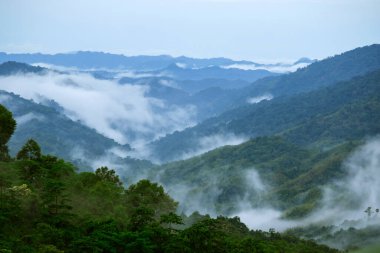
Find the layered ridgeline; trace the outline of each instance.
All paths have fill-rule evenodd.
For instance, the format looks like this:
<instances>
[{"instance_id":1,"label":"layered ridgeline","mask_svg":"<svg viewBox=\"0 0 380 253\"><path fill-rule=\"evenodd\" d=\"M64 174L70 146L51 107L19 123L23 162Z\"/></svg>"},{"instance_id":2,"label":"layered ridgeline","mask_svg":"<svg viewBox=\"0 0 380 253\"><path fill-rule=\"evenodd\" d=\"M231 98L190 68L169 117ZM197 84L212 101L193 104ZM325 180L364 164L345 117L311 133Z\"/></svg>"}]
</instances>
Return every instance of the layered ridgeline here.
<instances>
[{"instance_id":1,"label":"layered ridgeline","mask_svg":"<svg viewBox=\"0 0 380 253\"><path fill-rule=\"evenodd\" d=\"M226 136L230 139L236 138L241 139L259 136L276 134L286 130L291 134L291 128L296 128L300 124L312 118L319 124L324 124L315 118L319 115L327 117L331 113L336 112L340 109L344 110L343 106L352 103L372 94L365 92L366 78L370 79L378 78L374 75L340 84L336 86L337 81L350 79L359 75L363 75L380 68L380 45L372 45L347 52L312 64L305 68L290 74L262 79L254 83L248 88L243 88L245 95L240 98L240 104L247 101L254 101L253 104L242 106L224 113L219 116L206 120L196 126L180 132L176 132L152 143L152 147L160 161L177 160L204 149L203 143L214 136ZM312 131L322 131L324 126L312 128ZM360 89L358 96L349 90ZM372 80L372 89L376 87L376 80ZM301 94L314 89L315 93ZM265 100L273 96L272 101ZM377 111L369 109L369 113ZM343 115L344 111L338 112ZM357 85L358 81L363 83Z\"/></svg>"},{"instance_id":2,"label":"layered ridgeline","mask_svg":"<svg viewBox=\"0 0 380 253\"><path fill-rule=\"evenodd\" d=\"M307 65L315 61L307 58L302 58L293 63L286 63L264 64L248 61L238 61L226 58L215 58L203 59L187 57L183 56L179 57L173 57L168 55L150 56L127 56L100 52L81 51L73 53L62 53L53 55L36 53L34 54L14 54L0 53L0 62L13 61L23 62L31 64L36 63L43 63L67 67L74 67L80 69L92 69L115 70L126 69L144 71L150 71L161 70L171 66L176 65L186 69L198 69L207 68L211 66L223 68L246 68L254 70L257 69L265 69L283 72L289 71L298 67Z\"/></svg>"},{"instance_id":3,"label":"layered ridgeline","mask_svg":"<svg viewBox=\"0 0 380 253\"><path fill-rule=\"evenodd\" d=\"M187 130L170 135L154 143L155 152L160 160L173 160L197 154L201 143L203 152L209 146L222 146L227 138L231 144L248 141L240 145L223 147L194 158L141 170L149 166L130 166L130 170L118 172L124 181L130 182L143 177L160 181L174 199L180 200L179 209L189 215L196 210L206 213L230 215L240 214L248 221L260 220L272 214L279 224L285 220L279 218L309 218L325 206L326 192L333 192L333 208L328 210L343 217L343 213L353 207L358 216L365 216L363 205L367 205L369 198L364 198L366 192L372 193L378 184L376 180L377 171L367 170L363 167L378 167L377 152L378 142L358 149L368 152L360 156L352 168L343 164L351 154L366 142L364 138L379 134L379 85L380 81L379 46L375 45L354 50L313 64L292 74L262 79L247 88L239 89L241 101L234 101L235 95L231 96L226 92L226 101L234 102L231 106L237 108ZM91 217L94 212L102 217L113 218L121 222L116 227L133 226L133 212L128 215L129 209L118 202L111 202L93 197L92 193L97 192L101 198L113 191L97 191L102 188L90 174L78 174L85 175L76 190L68 191L69 199L78 207L82 204L86 206L76 213L81 219L74 222L87 230L77 233L86 236L81 242L97 241L97 236L107 232L95 230L93 226L88 227L79 221L84 217ZM360 180L362 192L351 192L349 187L356 185L347 183L348 187L342 187L346 182L334 186L334 180L351 175L352 171L357 172L352 178L371 175L371 184L366 187L366 180ZM16 178L16 183L11 183L7 189L14 186L16 191L24 179L23 168L28 174L32 164L22 168L22 160L2 165L18 169L5 171L16 175L9 174L6 178ZM139 242L153 240L157 235L143 239L128 230L114 230L114 236L125 232ZM50 161L55 167L56 161L44 156L37 168L49 166ZM113 183L113 172L103 169L97 172L99 177L111 178ZM43 104L59 115L62 108L53 102ZM69 193L88 188L90 192L77 199ZM38 246L65 248L50 241L46 243L36 240ZM212 242L206 241L201 248L210 251L205 245L220 245L230 247L217 240ZM112 245L119 245L125 252L124 238L115 240L112 235ZM311 229L291 231L295 234L303 236L311 231L318 237ZM149 216L142 216L150 211L135 214L140 220L149 221ZM191 248L192 242L187 235L174 240L188 242ZM157 97L167 95L165 90L153 89ZM375 241L379 232L378 225L369 237ZM102 212L110 206L115 207L115 215ZM227 234L217 229L209 232L226 235L223 241L229 241ZM39 195L42 188L33 188L39 199L46 198ZM308 224L308 220L297 220L293 225ZM161 192L156 188L150 189L149 183L145 182L149 192ZM211 227L230 227L226 222ZM121 189L121 195L116 195L116 199L123 199L125 192ZM152 86L158 84L160 80L151 78ZM195 234L207 229L201 224ZM47 236L42 232L38 231L39 239ZM172 89L174 95L166 100L174 98L179 91ZM150 228L141 233L152 235ZM238 107L248 101L255 104ZM42 178L49 174L46 170L42 170ZM13 94L4 93L5 101ZM51 139L57 146L61 139ZM103 250L102 240L96 246ZM42 221L55 229L56 225ZM47 144L43 140L41 135L42 148ZM36 133L42 125L35 125ZM32 189L31 183L26 183L28 189ZM19 116L27 115L27 111L23 111ZM63 138L72 135L70 130ZM324 238L334 231L334 226ZM352 200L350 195L361 198ZM39 182L37 187L41 187L45 183ZM263 85L268 89L261 89L259 84ZM115 151L125 147L119 145ZM78 175L68 171L67 175ZM107 200L114 200L113 194ZM81 137L75 135L79 143ZM94 205L84 200L94 201ZM254 210L262 210L262 215ZM298 252L294 248L288 252ZM25 120L30 120L31 116L27 116ZM277 251L274 247L268 251ZM239 248L236 243L232 248ZM212 100L210 107L215 106ZM354 231L348 228L347 233ZM272 100L264 101L272 96ZM327 217L329 213L321 213ZM17 108L11 108L15 113ZM346 248L347 244L339 247ZM135 242L128 237L128 241ZM58 126L48 125L53 128Z\"/></svg>"},{"instance_id":4,"label":"layered ridgeline","mask_svg":"<svg viewBox=\"0 0 380 253\"><path fill-rule=\"evenodd\" d=\"M242 113L245 117L213 123L211 119L204 130L197 126L195 135L184 135L177 148L188 145L199 133L218 134L218 139L233 133L237 136L251 136L250 140L239 145L222 147L186 160L163 164L152 171L151 178L162 182L175 199L185 200L179 205L186 213L196 209L215 214L242 215L248 220L260 219L281 227L304 226L310 223L315 223L312 227L298 228L288 232L293 235L302 236L342 249L361 247L377 242L380 238L379 216L367 217L364 212L373 205L377 208L380 202L378 174L380 142L376 136L380 133L380 70L310 92L291 97L283 97L260 103L253 107L241 108L223 116L229 119Z\"/></svg>"},{"instance_id":5,"label":"layered ridgeline","mask_svg":"<svg viewBox=\"0 0 380 253\"><path fill-rule=\"evenodd\" d=\"M191 212L199 209L206 213L232 215L244 209L274 208L282 212L283 218L300 218L306 216L316 208L322 199L322 187L335 180L343 177L345 173L342 162L357 145L357 143L348 143L324 152L313 150L304 149L288 142L280 137L260 137L239 145L223 147L186 160L165 164L153 170L151 178L160 181L176 199L187 200L182 202L181 209L186 212Z\"/></svg>"},{"instance_id":6,"label":"layered ridgeline","mask_svg":"<svg viewBox=\"0 0 380 253\"><path fill-rule=\"evenodd\" d=\"M42 155L38 143L29 139L17 154L16 158L12 158L8 155L6 145L16 125L11 113L0 104L0 251L5 252L206 252L321 252L340 252L311 241L303 240L293 236L278 233L272 229L267 232L248 229L238 217L230 218L223 217L213 218L195 213L189 216L176 214L177 204L160 185L144 180L125 188L116 173L106 167L99 168L94 172L85 172L77 173L71 164L51 155Z\"/></svg>"},{"instance_id":7,"label":"layered ridgeline","mask_svg":"<svg viewBox=\"0 0 380 253\"><path fill-rule=\"evenodd\" d=\"M248 89L252 96L259 96L268 93L273 95L273 96L288 95L314 90L320 87L331 85L339 81L348 80L355 76L362 75L380 68L380 44L374 44L374 45L357 48L343 53L314 63L293 73L283 76L263 79L253 84Z\"/></svg>"},{"instance_id":8,"label":"layered ridgeline","mask_svg":"<svg viewBox=\"0 0 380 253\"><path fill-rule=\"evenodd\" d=\"M115 70L114 75L121 76L106 78L91 72L79 70L65 70L59 71L38 67L16 62L6 62L0 65L0 90L16 93L25 98L30 99L59 110L69 118L82 119L82 123L104 134L105 128L114 135L119 135L117 141L124 143L136 142L141 143L150 141L173 131L183 129L213 115L218 114L231 106L232 98L237 97L239 93L238 88L249 84L249 81L220 79L178 80L173 77L142 77L136 76L128 78ZM100 119L101 123L93 123L97 120L92 119L92 124L88 122L89 115L83 115L84 108L76 103L80 99L84 99L84 95L91 97L87 102L97 99L104 104L112 109L111 119L105 115ZM239 74L247 71L235 69L219 69L233 78L239 78ZM200 71L204 77L210 78L213 74L211 70L188 70L195 75ZM67 101L64 94L68 93L78 98L72 103ZM103 106L102 111L108 110ZM105 134L111 138L116 137Z\"/></svg>"},{"instance_id":9,"label":"layered ridgeline","mask_svg":"<svg viewBox=\"0 0 380 253\"><path fill-rule=\"evenodd\" d=\"M249 183L244 182L250 169L254 167L265 182L271 186L271 191L266 191L262 198L256 198L254 189L248 200L253 201L253 205L259 205L262 199L270 200L270 204L280 208L290 216L301 216L306 214L315 207L320 196L319 186L329 183L343 175L341 164L352 149L364 138L374 136L380 133L380 70L351 80L293 97L285 97L266 102L262 102L253 107L241 108L230 114L235 116L240 113L247 116L228 121L223 119L219 124L208 124L204 130L200 126L196 127L198 133L218 133L222 136L226 133L233 133L237 135L258 136L263 135L269 137L259 137L239 145L223 147L194 158L188 160L165 164L158 168L161 181L169 188L181 185L187 185L195 195L202 195L208 187L217 188L218 192L209 203L215 203L214 210L218 212L233 212L236 205L235 201L240 201L245 198ZM195 136L191 132L178 142L179 147L183 150ZM210 178L215 178L214 184L209 182Z\"/></svg>"}]
</instances>

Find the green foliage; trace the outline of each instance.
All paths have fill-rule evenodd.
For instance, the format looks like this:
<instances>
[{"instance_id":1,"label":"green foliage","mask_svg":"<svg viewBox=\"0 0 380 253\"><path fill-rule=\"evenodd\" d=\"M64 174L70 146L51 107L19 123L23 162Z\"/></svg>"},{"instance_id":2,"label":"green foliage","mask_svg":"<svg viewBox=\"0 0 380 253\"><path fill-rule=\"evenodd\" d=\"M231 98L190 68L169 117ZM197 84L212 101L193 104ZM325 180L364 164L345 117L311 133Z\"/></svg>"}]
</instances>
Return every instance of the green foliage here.
<instances>
[{"instance_id":1,"label":"green foliage","mask_svg":"<svg viewBox=\"0 0 380 253\"><path fill-rule=\"evenodd\" d=\"M8 148L7 144L14 131L16 127L16 122L13 118L12 113L6 109L3 105L0 104L0 161L9 159Z\"/></svg>"},{"instance_id":2,"label":"green foliage","mask_svg":"<svg viewBox=\"0 0 380 253\"><path fill-rule=\"evenodd\" d=\"M168 214L177 210L178 203L173 200L166 192L165 194L164 188L156 183L153 183L148 180L141 180L136 184L132 185L126 190L125 195L125 201L128 209L133 211L142 209L145 210L153 210L153 217L158 220L162 214Z\"/></svg>"},{"instance_id":3,"label":"green foliage","mask_svg":"<svg viewBox=\"0 0 380 253\"><path fill-rule=\"evenodd\" d=\"M171 213L167 214L161 215L160 219L160 223L163 224L168 224L170 226L172 224L176 224L178 225L183 224L182 219L182 218L174 213Z\"/></svg>"},{"instance_id":4,"label":"green foliage","mask_svg":"<svg viewBox=\"0 0 380 253\"><path fill-rule=\"evenodd\" d=\"M41 150L37 142L32 139L29 139L21 149L18 153L16 157L19 160L39 160L41 157Z\"/></svg>"},{"instance_id":5,"label":"green foliage","mask_svg":"<svg viewBox=\"0 0 380 253\"><path fill-rule=\"evenodd\" d=\"M300 237L307 239L315 238L316 242L322 242L327 245L331 247L337 248L343 250L347 250L356 252L357 249L364 248L371 245L375 244L375 248L379 246L377 245L380 240L380 228L379 224L368 225L362 228L355 228L351 226L357 226L362 227L362 221L346 221L339 226L329 225L331 226L325 226L316 224L303 227L298 227L287 230L284 234Z\"/></svg>"},{"instance_id":6,"label":"green foliage","mask_svg":"<svg viewBox=\"0 0 380 253\"><path fill-rule=\"evenodd\" d=\"M380 132L380 118L378 113L380 105L380 88L378 84L380 80L380 71L378 70L347 81L341 82L313 91L292 96L284 96L261 102L257 104L242 106L205 121L192 128L188 128L181 132L176 132L151 144L158 156L163 160L178 159L177 156L190 151L199 145L200 138L217 134L222 135L227 133L252 137L280 135L295 144L307 147L317 147L322 149L341 144L347 141L354 141Z\"/></svg>"},{"instance_id":7,"label":"green foliage","mask_svg":"<svg viewBox=\"0 0 380 253\"><path fill-rule=\"evenodd\" d=\"M105 167L100 168L94 173L88 172L76 173L72 165L55 157L42 155L39 160L20 160L0 163L0 248L2 252L115 252L155 252L292 252L338 252L323 246L273 232L251 231L242 223L238 217L232 218L219 217L215 219L195 213L189 217L175 215L177 204L165 191L162 186L144 179L124 189L115 173ZM188 224L183 228L182 219Z\"/></svg>"},{"instance_id":8,"label":"green foliage","mask_svg":"<svg viewBox=\"0 0 380 253\"><path fill-rule=\"evenodd\" d=\"M380 134L380 85L380 71L378 70L345 82L338 83L315 91L291 97L283 97L253 105L239 108L207 121L197 126L164 138L158 142L158 151L165 157L198 145L199 138L215 134L234 133L256 137L240 145L223 147L187 160L165 164L155 169L154 173L160 172L160 179L169 190L176 185L184 185L188 187L190 196L204 196L203 192L209 192L216 187L220 192L213 201L217 213L232 214L237 200L242 200L248 187L246 178L250 168L255 168L263 181L271 186L271 190L259 195L252 193L247 198L254 205L259 206L263 201L270 202L273 206L284 210L286 218L296 218L305 216L318 206L321 195L320 187L346 174L342 169L342 162L363 138Z\"/></svg>"},{"instance_id":9,"label":"green foliage","mask_svg":"<svg viewBox=\"0 0 380 253\"><path fill-rule=\"evenodd\" d=\"M328 86L336 83L340 81L348 80L356 76L364 75L380 68L380 47L378 44L374 44L349 51L343 53L314 63L305 68L302 68L293 73L276 77L272 77L260 80L254 83L251 87L251 95L261 95L266 92L275 95L289 95L299 93L304 93L324 86Z\"/></svg>"},{"instance_id":10,"label":"green foliage","mask_svg":"<svg viewBox=\"0 0 380 253\"><path fill-rule=\"evenodd\" d=\"M215 205L216 212L227 215L236 212L236 207L241 200L250 201L252 206L259 206L263 203L269 203L273 206L285 211L288 218L295 218L307 215L317 206L321 196L319 187L343 176L345 172L341 168L342 162L359 143L347 143L326 151L321 151L317 149L307 149L301 148L280 137L259 137L239 145L222 147L197 157L182 161L165 164L152 170L155 174L159 171L161 180L167 188L185 187L189 189L189 198L205 196L214 189L218 189L215 198L208 202L209 206ZM261 179L266 185L270 185L270 190L257 192L254 187L261 187L253 184L257 181L250 181L249 177L252 169L257 172ZM183 203L184 208L191 208L191 204Z\"/></svg>"},{"instance_id":11,"label":"green foliage","mask_svg":"<svg viewBox=\"0 0 380 253\"><path fill-rule=\"evenodd\" d=\"M122 186L122 182L120 181L119 177L115 172L114 170L110 170L106 167L100 167L95 171L95 175L99 180L104 181L105 181L116 184L118 186Z\"/></svg>"}]
</instances>

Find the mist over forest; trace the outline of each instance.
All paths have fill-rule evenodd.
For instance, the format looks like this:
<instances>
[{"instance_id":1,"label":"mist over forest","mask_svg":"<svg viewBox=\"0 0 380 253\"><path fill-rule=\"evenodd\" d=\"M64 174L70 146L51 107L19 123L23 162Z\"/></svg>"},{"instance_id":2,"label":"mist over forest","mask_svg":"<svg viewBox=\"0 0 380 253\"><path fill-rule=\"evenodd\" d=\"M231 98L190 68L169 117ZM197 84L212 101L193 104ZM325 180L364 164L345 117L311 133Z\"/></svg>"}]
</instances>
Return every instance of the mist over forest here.
<instances>
[{"instance_id":1,"label":"mist over forest","mask_svg":"<svg viewBox=\"0 0 380 253\"><path fill-rule=\"evenodd\" d=\"M166 68L158 67L147 70L137 65L114 68L107 66L85 68L80 65L67 66L63 60L61 67L50 63L63 55L46 55L46 63L39 63L41 56L3 54L3 62L0 66L1 104L11 112L17 127L8 142L9 156L4 161L22 169L24 161L43 163L43 156L20 158L20 153L32 139L41 154L61 157L75 166L78 174L94 172L113 173L120 187L132 189L147 179L160 185L176 204L175 210L188 225L197 224L191 217L198 215L197 220L220 217L237 217L250 229L281 232L288 236L295 236L315 241L341 250L359 248L378 240L380 221L377 207L380 200L379 168L380 164L379 115L380 45L372 45L352 50L323 60L306 62L301 68L286 73L270 72L272 65L258 64L262 68L251 70L226 67L218 63L214 66L197 66L201 59L187 59L187 65L181 62L170 63ZM12 61L23 57L27 63ZM372 231L370 236L362 238L366 231ZM83 57L81 52L69 57ZM100 57L102 53L85 54ZM260 77L266 67L266 77Z\"/></svg>"},{"instance_id":2,"label":"mist over forest","mask_svg":"<svg viewBox=\"0 0 380 253\"><path fill-rule=\"evenodd\" d=\"M200 0L123 2L114 0L108 2L72 1L55 2L14 0L11 4L0 0L1 41L0 46L0 252L113 252L165 253L174 252L248 252L263 253L276 252L299 253L310 252L353 253L378 252L380 248L380 50L378 27L380 4L374 0L323 1Z\"/></svg>"}]
</instances>

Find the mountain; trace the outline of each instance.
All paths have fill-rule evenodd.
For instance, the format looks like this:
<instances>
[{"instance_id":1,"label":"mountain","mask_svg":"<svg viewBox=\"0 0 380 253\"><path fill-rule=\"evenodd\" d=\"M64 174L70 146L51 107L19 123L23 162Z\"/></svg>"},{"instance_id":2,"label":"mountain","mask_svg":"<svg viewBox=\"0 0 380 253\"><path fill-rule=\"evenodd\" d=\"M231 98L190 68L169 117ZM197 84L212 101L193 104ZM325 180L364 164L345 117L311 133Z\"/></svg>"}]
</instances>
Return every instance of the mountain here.
<instances>
[{"instance_id":1,"label":"mountain","mask_svg":"<svg viewBox=\"0 0 380 253\"><path fill-rule=\"evenodd\" d=\"M318 115L325 117L330 113L338 113L343 116L344 111L343 106L348 103L358 110L364 110L356 107L354 101L369 99L371 95L376 96L378 92L377 85L379 73L375 72L367 76L335 85L329 78L333 80L351 78L356 75L365 74L376 68L380 70L380 44L357 49L313 64L292 74L266 78L257 81L247 88L239 90L240 94L251 94L235 98L234 105L230 104L233 109L213 118L208 119L194 127L165 136L152 144L152 148L156 150L158 158L164 161L180 159L182 154L192 152L198 148L201 139L208 136L233 134L248 137L277 134L288 129L288 136L292 135L290 129L296 127L303 122ZM248 105L244 105L249 97L253 98L259 95L272 94L276 95L272 100ZM364 113L376 116L376 109ZM366 81L368 81L370 88L367 93ZM351 124L349 130L355 128ZM374 100L376 105L377 96ZM311 91L311 93L304 92Z\"/></svg>"},{"instance_id":2,"label":"mountain","mask_svg":"<svg viewBox=\"0 0 380 253\"><path fill-rule=\"evenodd\" d=\"M251 83L252 82L241 80L237 80L219 79L215 78L217 79L213 79L191 80L185 80L177 81L178 85L181 89L190 93L193 94L209 88L212 88L217 87L226 90L234 90L242 88L250 85Z\"/></svg>"},{"instance_id":3,"label":"mountain","mask_svg":"<svg viewBox=\"0 0 380 253\"><path fill-rule=\"evenodd\" d=\"M242 204L256 208L263 208L269 206L278 208L288 217L298 217L306 215L317 206L322 193L320 187L342 177L346 173L340 166L345 157L359 144L353 142L340 145L332 149L325 151L303 148L291 143L283 138L274 136L275 137L259 137L239 145L222 147L189 159L165 164L152 169L151 178L158 180L178 199L182 200L181 208L185 211L190 212L195 208L203 207L205 212L231 215L238 211Z\"/></svg>"},{"instance_id":4,"label":"mountain","mask_svg":"<svg viewBox=\"0 0 380 253\"><path fill-rule=\"evenodd\" d=\"M0 65L0 76L6 76L18 74L32 73L37 74L43 74L47 72L47 69L37 66L37 67L22 63L12 61L8 61L1 64Z\"/></svg>"},{"instance_id":5,"label":"mountain","mask_svg":"<svg viewBox=\"0 0 380 253\"><path fill-rule=\"evenodd\" d=\"M55 109L22 98L17 95L0 90L0 103L8 108L13 114L17 122L17 127L15 132L9 143L10 151L13 156L18 152L28 139L32 138L38 142L41 146L42 151L46 154L56 155L74 163L82 170L93 170L94 163L97 159L110 160L114 160L115 164L120 163L124 166L132 165L136 168L139 168L151 166L150 162L129 158L122 159L112 152L115 150L127 152L132 149L127 145L121 145L112 140L105 137L94 130L71 120Z\"/></svg>"},{"instance_id":6,"label":"mountain","mask_svg":"<svg viewBox=\"0 0 380 253\"><path fill-rule=\"evenodd\" d=\"M338 250L293 236L289 236L273 231L251 230L237 217L230 218L219 216L213 219L208 215L202 215L196 212L189 216L176 214L177 204L161 185L146 180L142 180L126 188L114 171L104 167L93 172L76 173L72 165L56 157L41 155L33 159L20 159L16 161L0 161L1 196L0 215L0 243L2 252L162 252L195 252L199 253L240 252L272 252L295 253L307 252L322 253L340 253Z\"/></svg>"},{"instance_id":7,"label":"mountain","mask_svg":"<svg viewBox=\"0 0 380 253\"><path fill-rule=\"evenodd\" d=\"M177 65L187 69L200 69L215 66L219 67L244 66L248 65L262 69L269 69L274 65L272 64L261 64L250 61L240 60L234 60L220 57L218 58L207 58L203 59L187 57L186 56L174 57L168 55L148 56L143 55L137 56L127 56L119 54L114 54L101 52L81 51L71 53L47 54L36 53L32 54L11 54L0 52L0 62L13 61L22 62L31 64L36 63L42 63L68 67L72 67L83 70L105 69L110 70L123 70L151 71L164 69L171 65ZM280 66L284 64L278 63L280 64L274 64ZM309 63L303 62L305 64Z\"/></svg>"},{"instance_id":8,"label":"mountain","mask_svg":"<svg viewBox=\"0 0 380 253\"><path fill-rule=\"evenodd\" d=\"M339 81L348 80L355 76L362 75L380 68L380 44L374 44L374 45L358 48L314 63L304 68L296 70L296 72L276 77L270 77L259 80L251 85L246 91L251 97L258 96L268 93L274 96L290 95L309 91L333 84Z\"/></svg>"},{"instance_id":9,"label":"mountain","mask_svg":"<svg viewBox=\"0 0 380 253\"><path fill-rule=\"evenodd\" d=\"M307 58L308 57L303 57L299 59L295 62L294 61L294 65L305 63L310 64L315 62L318 60Z\"/></svg>"},{"instance_id":10,"label":"mountain","mask_svg":"<svg viewBox=\"0 0 380 253\"><path fill-rule=\"evenodd\" d=\"M249 82L241 80L211 79L195 80L178 80L167 77L158 77L130 78L124 77L119 80L119 84L124 84L141 85L149 87L148 91L144 94L148 97L162 100L169 105L186 106L192 106L196 108L197 112L197 120L199 122L213 116L218 115L226 110L233 107L235 103L234 101L241 95L240 89L250 84Z\"/></svg>"},{"instance_id":11,"label":"mountain","mask_svg":"<svg viewBox=\"0 0 380 253\"><path fill-rule=\"evenodd\" d=\"M126 69L149 70L156 70L164 68L172 64L180 64L185 65L191 68L202 68L210 66L217 66L228 65L236 63L255 63L244 61L235 61L230 59L224 58L196 59L182 56L180 57L174 57L166 55L152 56L126 56L119 54L113 54L101 52L81 51L72 53L48 54L42 54L38 53L32 54L14 54L0 53L0 62L15 61L29 63L44 63L69 67L76 67L82 69L104 68L105 69Z\"/></svg>"},{"instance_id":12,"label":"mountain","mask_svg":"<svg viewBox=\"0 0 380 253\"><path fill-rule=\"evenodd\" d=\"M246 108L245 117L241 117L239 109L230 113L229 122L217 124L210 119L203 130L200 126L184 131L175 148L165 151L173 152L195 144L199 135L209 133L218 133L222 136L232 132L237 135L246 134L253 139L238 145L222 147L189 159L165 164L152 169L151 178L158 180L179 199L185 199L183 209L189 211L194 207L207 207L206 211L231 215L243 204L261 208L268 205L280 209L285 217L292 218L305 216L321 205L322 188L333 182L346 176L348 172L343 165L349 154L367 138L380 134L380 70L314 91L291 97L285 97L260 103L256 107Z\"/></svg>"},{"instance_id":13,"label":"mountain","mask_svg":"<svg viewBox=\"0 0 380 253\"><path fill-rule=\"evenodd\" d=\"M235 68L222 68L218 66L213 66L202 68L192 69L180 67L178 64L171 64L166 68L153 72L141 73L144 74L162 75L171 77L175 79L184 80L191 80L214 79L239 80L253 82L261 78L270 76L274 76L279 75L262 69L254 70L246 70Z\"/></svg>"}]
</instances>

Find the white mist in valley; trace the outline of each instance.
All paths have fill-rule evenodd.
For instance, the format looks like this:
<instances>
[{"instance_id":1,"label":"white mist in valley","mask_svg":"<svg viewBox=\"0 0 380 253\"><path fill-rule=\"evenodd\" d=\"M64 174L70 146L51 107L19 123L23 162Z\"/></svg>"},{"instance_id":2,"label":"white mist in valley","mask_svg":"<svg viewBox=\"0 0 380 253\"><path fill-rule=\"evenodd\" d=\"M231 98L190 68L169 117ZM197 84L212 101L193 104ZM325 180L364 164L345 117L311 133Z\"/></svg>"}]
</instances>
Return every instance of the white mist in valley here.
<instances>
[{"instance_id":1,"label":"white mist in valley","mask_svg":"<svg viewBox=\"0 0 380 253\"><path fill-rule=\"evenodd\" d=\"M196 211L216 217L218 215L227 213L230 208L234 209L238 206L243 209L248 207L246 204L253 198L260 198L267 189L267 186L262 181L255 168L249 168L244 170L237 174L232 174L228 172L228 168L220 168L219 173L213 173L201 171L199 176L197 175L198 184L194 184L191 182L184 182L176 183L172 181L168 184L162 183L169 194L171 196L180 203L179 211L189 215L190 214ZM243 188L247 191L242 195L235 195L233 199L230 199L230 203L224 206L217 205L218 200L225 192L229 188L225 185L232 179L241 184L238 186ZM156 181L160 182L160 175L157 176Z\"/></svg>"},{"instance_id":2,"label":"white mist in valley","mask_svg":"<svg viewBox=\"0 0 380 253\"><path fill-rule=\"evenodd\" d=\"M380 223L380 217L376 220L367 219L367 215L364 211L370 206L373 210L380 208L380 137L376 137L357 149L346 161L343 166L347 172L346 178L335 182L324 190L324 197L322 203L322 207L310 217L314 220L323 219L338 224L346 220L365 220L364 226L368 222L376 222Z\"/></svg>"},{"instance_id":3,"label":"white mist in valley","mask_svg":"<svg viewBox=\"0 0 380 253\"><path fill-rule=\"evenodd\" d=\"M232 133L228 133L224 134L217 134L206 136L205 136L198 138L197 142L192 149L180 155L178 160L182 160L197 156L207 152L223 146L230 145L238 145L244 142L248 141L249 138L245 136L240 135L236 135Z\"/></svg>"},{"instance_id":4,"label":"white mist in valley","mask_svg":"<svg viewBox=\"0 0 380 253\"><path fill-rule=\"evenodd\" d=\"M121 85L114 81L97 79L88 74L78 73L64 74L52 72L42 75L31 74L0 77L0 89L18 94L22 97L44 104L48 103L52 100L64 109L65 114L74 121L78 121L102 134L123 144L127 143L132 145L136 142L147 142L158 138L168 133L186 128L195 124L196 110L195 106L178 106L170 105L161 100L146 96L149 86L139 85ZM21 122L27 120L31 115L24 117Z\"/></svg>"},{"instance_id":5,"label":"white mist in valley","mask_svg":"<svg viewBox=\"0 0 380 253\"><path fill-rule=\"evenodd\" d=\"M273 99L273 95L269 94L265 94L260 96L248 98L247 101L250 104L256 104L262 101L269 100Z\"/></svg>"},{"instance_id":6,"label":"white mist in valley","mask_svg":"<svg viewBox=\"0 0 380 253\"><path fill-rule=\"evenodd\" d=\"M231 216L239 216L243 222L253 229L265 229L274 228L279 231L298 226L302 226L314 224L344 226L345 223L358 228L365 227L369 225L380 224L380 215L375 213L375 209L380 208L380 137L376 137L357 149L342 165L347 173L346 177L336 181L323 189L323 198L318 209L309 216L303 219L297 220L287 220L282 217L283 213L269 206L258 207L251 207L249 203L245 202L241 204L240 210ZM372 216L368 215L365 211L368 207L372 208ZM258 177L254 177L256 181L261 179Z\"/></svg>"},{"instance_id":7,"label":"white mist in valley","mask_svg":"<svg viewBox=\"0 0 380 253\"><path fill-rule=\"evenodd\" d=\"M135 150L111 149L103 156L92 161L93 168L107 166L114 169L123 177L127 177L133 182L148 176L145 171L139 172L135 171L119 160L130 156L142 158L151 158L152 154L145 146L146 142L177 130L180 130L195 124L196 110L193 106L176 106L170 105L161 100L145 96L149 87L142 85L121 85L114 81L96 79L90 75L81 73L67 74L49 72L44 75L37 75L31 74L0 77L0 89L18 94L22 97L46 104L53 100L61 106L65 114L73 120L77 120L100 133L121 143L128 143L134 146ZM342 165L347 172L347 176L324 187L323 192L323 198L315 212L305 219L295 221L282 218L283 213L263 202L258 206L252 203L253 196L258 198L270 189L254 168L246 169L240 176L244 178L246 194L237 198L233 203L236 210L231 216L239 216L243 222L253 229L265 229L274 228L281 231L291 227L315 223L340 225L346 220L356 220L356 226L365 226L374 222L380 222L380 217L376 218L374 213L370 220L364 212L370 206L373 210L380 207L380 137L370 140L364 145L356 150ZM194 211L218 215L219 209L214 205L222 192L221 183L224 179L223 172L216 175L204 175L206 179L201 185L185 184L176 184L164 185L170 195L181 203L181 210L189 214ZM199 138L193 149L181 155L179 159L186 159L226 145L237 145L248 140L246 136L239 136L232 134L216 134ZM16 118L19 125L26 124L31 120L46 120L42 115L34 113L27 113ZM73 148L73 159L87 159L79 146ZM273 98L269 93L262 96L252 98L247 102L256 103ZM7 96L1 96L0 101L7 100ZM156 179L160 182L160 178L158 174ZM200 186L207 190L200 190Z\"/></svg>"}]
</instances>

